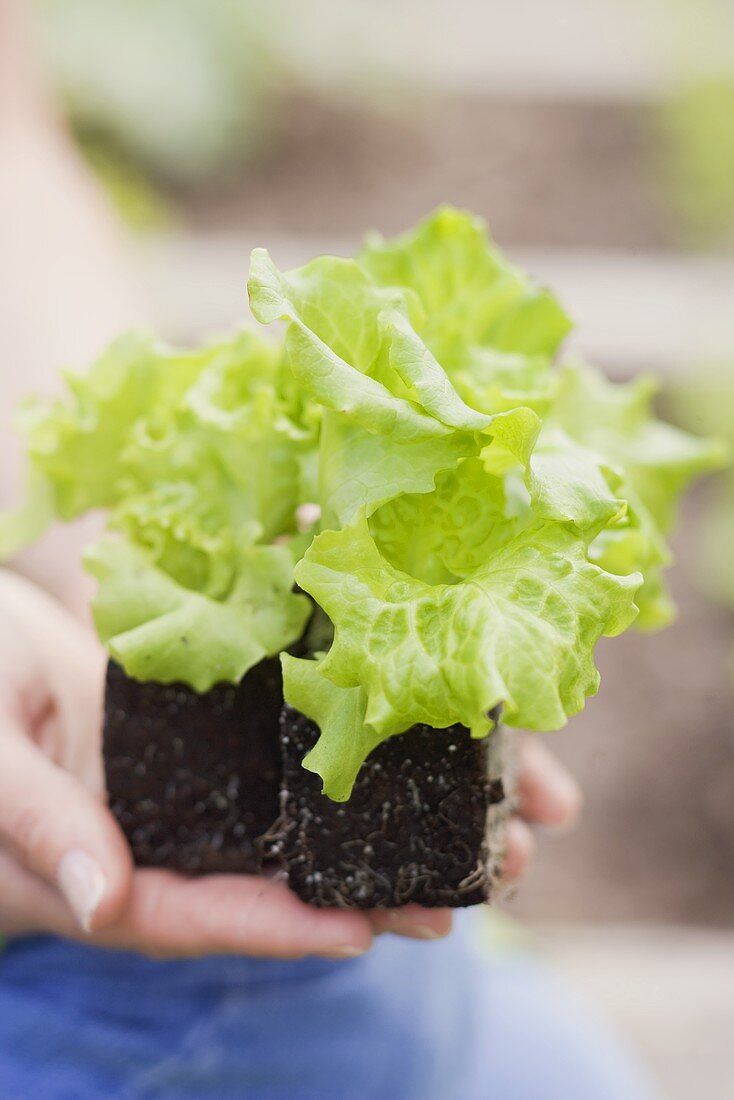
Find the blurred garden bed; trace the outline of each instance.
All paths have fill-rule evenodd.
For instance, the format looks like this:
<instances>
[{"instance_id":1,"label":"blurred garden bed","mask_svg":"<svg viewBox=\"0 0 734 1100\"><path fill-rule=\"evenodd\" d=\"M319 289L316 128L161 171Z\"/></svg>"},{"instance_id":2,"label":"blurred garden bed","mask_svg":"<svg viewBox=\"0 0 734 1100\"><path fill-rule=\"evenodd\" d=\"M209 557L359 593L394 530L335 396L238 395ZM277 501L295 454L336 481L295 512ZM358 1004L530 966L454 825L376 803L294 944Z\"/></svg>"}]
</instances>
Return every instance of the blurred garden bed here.
<instances>
[{"instance_id":1,"label":"blurred garden bed","mask_svg":"<svg viewBox=\"0 0 734 1100\"><path fill-rule=\"evenodd\" d=\"M697 530L706 489L691 500L674 545L679 559L672 573L673 589L680 608L678 621L659 635L632 634L599 650L602 684L600 693L565 731L548 736L548 743L577 775L585 792L583 824L570 836L540 838L538 859L509 908L530 921L630 921L730 926L734 902L734 699L734 615L705 601L694 589Z\"/></svg>"},{"instance_id":2,"label":"blurred garden bed","mask_svg":"<svg viewBox=\"0 0 734 1100\"><path fill-rule=\"evenodd\" d=\"M455 95L408 92L400 111L366 104L293 94L278 113L266 145L237 178L222 186L178 195L179 207L195 229L213 231L251 228L297 234L358 233L366 226L378 225L387 233L401 229L444 200L486 215L496 237L509 245L638 248L667 248L676 245L677 230L656 178L649 147L652 120L643 106L629 103Z\"/></svg>"}]
</instances>

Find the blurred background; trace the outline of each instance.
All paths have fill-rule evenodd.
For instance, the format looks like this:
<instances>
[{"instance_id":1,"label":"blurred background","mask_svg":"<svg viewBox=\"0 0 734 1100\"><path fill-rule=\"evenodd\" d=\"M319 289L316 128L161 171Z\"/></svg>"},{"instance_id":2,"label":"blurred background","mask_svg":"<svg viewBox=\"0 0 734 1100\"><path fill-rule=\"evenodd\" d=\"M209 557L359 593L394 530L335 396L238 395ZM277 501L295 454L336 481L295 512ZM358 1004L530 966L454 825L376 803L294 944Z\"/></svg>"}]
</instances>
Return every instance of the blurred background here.
<instances>
[{"instance_id":1,"label":"blurred background","mask_svg":"<svg viewBox=\"0 0 734 1100\"><path fill-rule=\"evenodd\" d=\"M484 214L502 247L556 291L579 325L572 344L618 378L649 370L661 378L660 408L686 426L734 440L734 1L719 0L518 0L501 6L481 0L261 0L37 0L39 44L57 103L127 229L151 324L174 341L191 341L243 318L249 248L264 243L282 268L324 251L350 254L365 230L400 231L444 200ZM678 533L673 583L680 610L678 623L661 635L633 635L601 648L602 693L568 729L548 740L579 777L587 799L583 827L564 839L542 837L537 863L505 910L585 993L600 1004L640 1049L669 1097L732 1100L734 1079L730 1036L734 1002L734 479L723 476L690 499Z\"/></svg>"}]
</instances>

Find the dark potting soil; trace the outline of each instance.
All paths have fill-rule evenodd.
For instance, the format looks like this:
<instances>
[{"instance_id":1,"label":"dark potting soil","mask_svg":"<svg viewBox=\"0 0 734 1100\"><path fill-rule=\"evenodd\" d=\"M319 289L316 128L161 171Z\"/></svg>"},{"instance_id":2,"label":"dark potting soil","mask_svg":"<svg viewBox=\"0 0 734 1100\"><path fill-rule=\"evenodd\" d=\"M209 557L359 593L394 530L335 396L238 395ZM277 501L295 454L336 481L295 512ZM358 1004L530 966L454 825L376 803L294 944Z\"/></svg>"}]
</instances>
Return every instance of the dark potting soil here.
<instances>
[{"instance_id":1,"label":"dark potting soil","mask_svg":"<svg viewBox=\"0 0 734 1100\"><path fill-rule=\"evenodd\" d=\"M142 683L129 678L119 666L110 662L107 673L103 749L110 808L127 836L137 865L161 866L191 874L218 872L258 872L263 864L261 838L279 815L280 762L277 732L283 695L279 659L267 659L251 670L239 685L218 685L202 696L182 684Z\"/></svg>"},{"instance_id":2,"label":"dark potting soil","mask_svg":"<svg viewBox=\"0 0 734 1100\"><path fill-rule=\"evenodd\" d=\"M348 803L336 804L320 793L320 780L300 764L319 734L316 725L283 703L280 663L269 659L250 671L238 686L221 685L202 695L181 684L165 685L133 681L114 663L108 664L103 748L109 803L129 842L137 865L160 866L191 874L222 872L258 873L266 861L287 871L291 888L304 900L319 907L397 907L412 901L427 906L463 907L487 900L502 846L501 823L507 804L501 777L505 765L501 730L478 742L461 725L438 731L421 724L379 746L364 764Z\"/></svg>"},{"instance_id":3,"label":"dark potting soil","mask_svg":"<svg viewBox=\"0 0 734 1100\"><path fill-rule=\"evenodd\" d=\"M274 854L285 860L291 888L304 900L319 907L398 907L410 902L429 907L464 907L488 900L493 876L491 832L493 809L505 800L499 761L490 758L498 753L500 731L482 740L473 739L462 725L438 731L420 724L380 745L363 765L348 803L336 804L320 793L320 778L302 768L301 761L318 737L318 728L296 710L285 705L281 719L283 778L281 833L274 845Z\"/></svg>"}]
</instances>

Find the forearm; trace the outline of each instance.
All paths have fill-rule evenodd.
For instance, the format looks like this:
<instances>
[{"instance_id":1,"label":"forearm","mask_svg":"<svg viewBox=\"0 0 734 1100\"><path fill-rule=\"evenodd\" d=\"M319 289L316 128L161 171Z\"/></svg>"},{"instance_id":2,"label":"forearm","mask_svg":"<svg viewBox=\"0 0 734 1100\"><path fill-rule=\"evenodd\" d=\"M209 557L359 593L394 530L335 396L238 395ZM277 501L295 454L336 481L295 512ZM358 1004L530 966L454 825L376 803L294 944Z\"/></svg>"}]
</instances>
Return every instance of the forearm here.
<instances>
[{"instance_id":1,"label":"forearm","mask_svg":"<svg viewBox=\"0 0 734 1100\"><path fill-rule=\"evenodd\" d=\"M13 409L26 394L53 394L61 366L82 367L119 331L144 321L123 236L104 198L55 116L35 69L22 5L0 0L0 69L12 83L12 94L3 95L0 110L0 298L3 304L0 338L3 358L0 370L0 508L17 503L22 489L21 443L12 432ZM73 530L52 533L13 564L76 608L84 601L83 582L78 565L79 550L88 532L80 534Z\"/></svg>"}]
</instances>

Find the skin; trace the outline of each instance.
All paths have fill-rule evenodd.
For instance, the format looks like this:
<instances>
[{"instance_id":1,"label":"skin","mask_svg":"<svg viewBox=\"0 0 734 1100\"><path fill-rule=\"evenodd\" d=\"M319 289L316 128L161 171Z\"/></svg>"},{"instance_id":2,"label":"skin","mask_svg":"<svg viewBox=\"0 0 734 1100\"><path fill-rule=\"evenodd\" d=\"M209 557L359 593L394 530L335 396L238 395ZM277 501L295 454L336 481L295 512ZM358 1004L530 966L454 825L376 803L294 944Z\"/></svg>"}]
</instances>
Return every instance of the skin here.
<instances>
[{"instance_id":1,"label":"skin","mask_svg":"<svg viewBox=\"0 0 734 1100\"><path fill-rule=\"evenodd\" d=\"M85 618L88 592L79 570L79 548L96 534L95 523L54 531L14 564L17 572L0 571L0 932L12 935L47 932L164 957L233 953L289 958L312 954L344 958L368 950L374 936L387 931L420 939L437 939L451 930L451 912L414 907L370 913L313 909L298 900L281 881L244 876L212 876L194 881L165 871L133 868L128 847L104 800L100 739L105 656ZM115 333L146 318L126 260L124 241L103 199L58 123L33 58L25 22L30 6L11 0L0 0L0 297L6 303L0 335L7 369L0 368L0 506L16 497L22 474L6 416L23 394L51 390L58 364L87 362ZM534 849L530 825L567 826L577 818L581 798L573 779L536 740L523 742L518 815L509 822L505 876L508 883L520 877ZM71 855L95 873L83 899L65 872Z\"/></svg>"},{"instance_id":2,"label":"skin","mask_svg":"<svg viewBox=\"0 0 734 1100\"><path fill-rule=\"evenodd\" d=\"M104 803L100 742L102 684L106 657L91 631L36 586L7 571L0 571L0 879L0 930L12 934L47 931L108 946L128 948L159 956L182 956L230 952L288 958L311 954L344 957L367 950L376 934L387 931L423 939L440 938L451 929L451 912L409 906L398 911L365 913L311 909L295 897L282 882L248 876L213 876L196 880L154 869L134 869L125 840ZM532 851L531 823L565 827L577 817L580 796L572 779L536 740L524 742L519 782L520 814L509 825L506 878L513 881L522 873ZM59 867L68 852L82 852L97 864L106 881L86 933L59 886Z\"/></svg>"}]
</instances>

